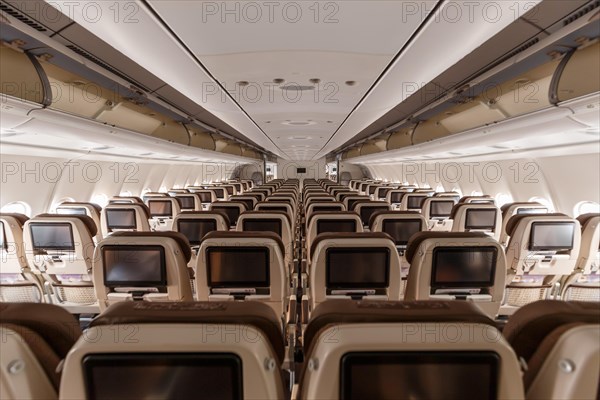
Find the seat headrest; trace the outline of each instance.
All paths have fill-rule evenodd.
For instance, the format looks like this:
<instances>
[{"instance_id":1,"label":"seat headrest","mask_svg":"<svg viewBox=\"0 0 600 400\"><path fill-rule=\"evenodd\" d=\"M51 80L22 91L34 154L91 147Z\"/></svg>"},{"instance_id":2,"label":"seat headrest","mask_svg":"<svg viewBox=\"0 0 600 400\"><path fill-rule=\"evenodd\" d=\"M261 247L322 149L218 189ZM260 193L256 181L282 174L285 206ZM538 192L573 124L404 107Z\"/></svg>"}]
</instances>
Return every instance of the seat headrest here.
<instances>
[{"instance_id":1,"label":"seat headrest","mask_svg":"<svg viewBox=\"0 0 600 400\"><path fill-rule=\"evenodd\" d=\"M255 211L247 211L243 212L240 216L249 216L264 217L269 214L273 215L273 214L284 217L288 222L291 226L291 220L289 214L285 212L281 211L258 210L257 210Z\"/></svg>"},{"instance_id":2,"label":"seat headrest","mask_svg":"<svg viewBox=\"0 0 600 400\"><path fill-rule=\"evenodd\" d=\"M351 217L357 217L358 215L356 212L352 211L320 211L316 212L313 212L310 216L307 222L307 227L313 219L318 216L330 216Z\"/></svg>"},{"instance_id":3,"label":"seat headrest","mask_svg":"<svg viewBox=\"0 0 600 400\"><path fill-rule=\"evenodd\" d=\"M78 322L73 315L60 306L42 303L8 303L0 302L0 324L12 324L22 326L30 329L46 340L46 341L60 357L64 358L81 335L81 329Z\"/></svg>"},{"instance_id":4,"label":"seat headrest","mask_svg":"<svg viewBox=\"0 0 600 400\"><path fill-rule=\"evenodd\" d=\"M582 214L577 217L577 219L580 223L582 230L584 229L584 225L588 223L590 221L595 218L600 217L600 213L588 213L586 214Z\"/></svg>"},{"instance_id":5,"label":"seat headrest","mask_svg":"<svg viewBox=\"0 0 600 400\"><path fill-rule=\"evenodd\" d=\"M21 229L25 223L29 218L26 215L18 213L0 213L0 217L11 217L15 219L20 225Z\"/></svg>"},{"instance_id":6,"label":"seat headrest","mask_svg":"<svg viewBox=\"0 0 600 400\"><path fill-rule=\"evenodd\" d=\"M536 350L544 337L560 326L575 323L600 324L600 304L596 302L570 302L555 300L543 300L532 303L523 306L510 318L503 331L503 335L515 351L519 357L529 360Z\"/></svg>"},{"instance_id":7,"label":"seat headrest","mask_svg":"<svg viewBox=\"0 0 600 400\"><path fill-rule=\"evenodd\" d=\"M142 198L138 196L114 196L113 199L131 199L135 200L139 203L143 204L144 203Z\"/></svg>"},{"instance_id":8,"label":"seat headrest","mask_svg":"<svg viewBox=\"0 0 600 400\"><path fill-rule=\"evenodd\" d=\"M46 218L62 218L60 219L75 218L81 220L90 234L93 238L97 233L97 226L95 222L94 222L92 218L86 215L72 215L50 214L46 213L44 214L40 214L34 217L35 218L41 217Z\"/></svg>"},{"instance_id":9,"label":"seat headrest","mask_svg":"<svg viewBox=\"0 0 600 400\"><path fill-rule=\"evenodd\" d=\"M374 222L377 217L382 215L393 216L405 215L408 216L415 216L419 217L423 214L417 211L404 211L382 210L378 210L380 211L376 211L370 216L369 226L373 226Z\"/></svg>"},{"instance_id":10,"label":"seat headrest","mask_svg":"<svg viewBox=\"0 0 600 400\"><path fill-rule=\"evenodd\" d=\"M210 211L183 211L179 213L179 219L184 218L187 216L207 216L205 217L213 216L216 214L223 217L225 221L227 226L230 226L230 223L229 218L225 212L218 210L214 210Z\"/></svg>"},{"instance_id":11,"label":"seat headrest","mask_svg":"<svg viewBox=\"0 0 600 400\"><path fill-rule=\"evenodd\" d=\"M450 214L449 219L455 219L457 214L460 209L467 208L472 207L470 208L483 209L487 208L490 209L497 209L496 205L490 204L486 204L460 203L456 203L453 207ZM443 197L439 197L438 199L443 199Z\"/></svg>"},{"instance_id":12,"label":"seat headrest","mask_svg":"<svg viewBox=\"0 0 600 400\"><path fill-rule=\"evenodd\" d=\"M129 204L109 204L104 208L105 210L110 209L121 209L126 208L135 209L139 207L142 211L143 212L146 219L150 219L151 217L149 207L144 203L133 203Z\"/></svg>"},{"instance_id":13,"label":"seat headrest","mask_svg":"<svg viewBox=\"0 0 600 400\"><path fill-rule=\"evenodd\" d=\"M508 221L506 225L506 232L508 236L513 236L515 230L519 223L524 219L528 217L541 217L545 216L554 217L558 217L571 218L565 214L559 213L542 213L540 214L520 214L522 215L517 214L512 216Z\"/></svg>"},{"instance_id":14,"label":"seat headrest","mask_svg":"<svg viewBox=\"0 0 600 400\"><path fill-rule=\"evenodd\" d=\"M279 365L283 362L285 354L284 340L281 332L280 321L271 308L267 305L260 302L247 301L249 302L121 302L115 303L91 322L90 327L120 324L132 325L137 324L154 324L158 323L173 324L219 324L250 325L263 332L268 342L272 344L274 350L279 360Z\"/></svg>"},{"instance_id":15,"label":"seat headrest","mask_svg":"<svg viewBox=\"0 0 600 400\"><path fill-rule=\"evenodd\" d=\"M190 261L192 254L191 247L189 242L186 236L178 232L172 231L149 232L141 231L134 232L124 231L118 231L111 234L111 238L120 237L126 238L143 237L161 237L173 239L179 246L184 256L186 263Z\"/></svg>"},{"instance_id":16,"label":"seat headrest","mask_svg":"<svg viewBox=\"0 0 600 400\"><path fill-rule=\"evenodd\" d=\"M203 244L206 240L213 239L217 240L220 239L245 238L256 239L258 245L264 241L270 239L276 242L280 249L283 256L285 253L285 247L283 242L281 238L275 232L261 231L213 231L206 234L202 239Z\"/></svg>"},{"instance_id":17,"label":"seat headrest","mask_svg":"<svg viewBox=\"0 0 600 400\"><path fill-rule=\"evenodd\" d=\"M382 232L325 232L327 233L322 233L316 236L311 246L310 253L313 256L317 247L322 241L334 239L385 239L391 241L393 245L393 238L389 234Z\"/></svg>"},{"instance_id":18,"label":"seat headrest","mask_svg":"<svg viewBox=\"0 0 600 400\"><path fill-rule=\"evenodd\" d=\"M477 238L486 238L490 237L483 232L451 232L429 231L421 231L412 235L407 244L407 248L405 253L405 257L408 263L412 263L414 257L420 245L427 239L454 239Z\"/></svg>"},{"instance_id":19,"label":"seat headrest","mask_svg":"<svg viewBox=\"0 0 600 400\"><path fill-rule=\"evenodd\" d=\"M488 199L492 197L488 195L482 195L480 196L465 196L461 197L458 203L462 203L466 202L467 199L471 198L475 198Z\"/></svg>"},{"instance_id":20,"label":"seat headrest","mask_svg":"<svg viewBox=\"0 0 600 400\"><path fill-rule=\"evenodd\" d=\"M97 204L88 202L63 202L58 206L66 205L79 206L83 205L92 206L99 214L102 210L102 207Z\"/></svg>"},{"instance_id":21,"label":"seat headrest","mask_svg":"<svg viewBox=\"0 0 600 400\"><path fill-rule=\"evenodd\" d=\"M542 204L537 202L514 202L512 203L507 203L503 205L500 209L502 213L503 220L504 218L508 212L509 208L513 206L542 206Z\"/></svg>"},{"instance_id":22,"label":"seat headrest","mask_svg":"<svg viewBox=\"0 0 600 400\"><path fill-rule=\"evenodd\" d=\"M446 301L380 301L366 300L360 301L332 299L319 304L311 314L310 320L304 333L304 342L305 354L309 354L309 350L314 339L318 337L320 332L332 325L364 323L425 323L429 322L442 323L468 323L489 325L495 327L495 322L482 312L477 306L470 302Z\"/></svg>"}]
</instances>

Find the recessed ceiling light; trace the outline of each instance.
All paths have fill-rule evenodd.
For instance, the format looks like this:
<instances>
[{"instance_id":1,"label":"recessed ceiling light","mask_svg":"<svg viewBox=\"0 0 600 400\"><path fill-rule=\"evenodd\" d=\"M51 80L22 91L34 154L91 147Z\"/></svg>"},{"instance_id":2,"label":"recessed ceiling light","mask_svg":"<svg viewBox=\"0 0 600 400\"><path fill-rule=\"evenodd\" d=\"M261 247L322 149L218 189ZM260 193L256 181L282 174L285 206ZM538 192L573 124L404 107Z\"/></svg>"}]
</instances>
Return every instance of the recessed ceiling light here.
<instances>
[{"instance_id":1,"label":"recessed ceiling light","mask_svg":"<svg viewBox=\"0 0 600 400\"><path fill-rule=\"evenodd\" d=\"M286 79L280 78L276 78L272 80L274 81L273 82L276 84L280 84L286 81L284 80Z\"/></svg>"},{"instance_id":2,"label":"recessed ceiling light","mask_svg":"<svg viewBox=\"0 0 600 400\"><path fill-rule=\"evenodd\" d=\"M288 140L308 140L312 138L313 137L303 136L292 136L288 138L290 139Z\"/></svg>"},{"instance_id":3,"label":"recessed ceiling light","mask_svg":"<svg viewBox=\"0 0 600 400\"><path fill-rule=\"evenodd\" d=\"M284 90L297 91L303 91L314 90L314 86L303 85L293 84L289 84L285 86L281 86L280 89Z\"/></svg>"},{"instance_id":4,"label":"recessed ceiling light","mask_svg":"<svg viewBox=\"0 0 600 400\"><path fill-rule=\"evenodd\" d=\"M314 121L294 121L289 120L282 122L283 125L298 126L314 125L317 123Z\"/></svg>"},{"instance_id":5,"label":"recessed ceiling light","mask_svg":"<svg viewBox=\"0 0 600 400\"><path fill-rule=\"evenodd\" d=\"M357 82L352 80L348 80L350 81L346 81L345 84L349 86L353 86L356 85Z\"/></svg>"},{"instance_id":6,"label":"recessed ceiling light","mask_svg":"<svg viewBox=\"0 0 600 400\"><path fill-rule=\"evenodd\" d=\"M308 80L310 81L308 82L314 83L312 84L317 84L321 82L322 81L318 78L312 78Z\"/></svg>"},{"instance_id":7,"label":"recessed ceiling light","mask_svg":"<svg viewBox=\"0 0 600 400\"><path fill-rule=\"evenodd\" d=\"M250 83L247 81L239 81L235 83L239 86L246 86Z\"/></svg>"}]
</instances>

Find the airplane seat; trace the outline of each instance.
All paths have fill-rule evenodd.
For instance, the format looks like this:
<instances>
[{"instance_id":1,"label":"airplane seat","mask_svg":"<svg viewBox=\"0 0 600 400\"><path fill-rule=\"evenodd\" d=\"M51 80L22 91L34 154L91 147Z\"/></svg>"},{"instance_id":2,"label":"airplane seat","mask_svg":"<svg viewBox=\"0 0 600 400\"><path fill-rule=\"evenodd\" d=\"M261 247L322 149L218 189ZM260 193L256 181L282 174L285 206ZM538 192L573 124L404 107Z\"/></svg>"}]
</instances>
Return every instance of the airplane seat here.
<instances>
[{"instance_id":1,"label":"airplane seat","mask_svg":"<svg viewBox=\"0 0 600 400\"><path fill-rule=\"evenodd\" d=\"M466 203L485 204L494 204L495 206L495 199L493 198L489 195L481 195L479 196L465 196L461 197L458 203Z\"/></svg>"},{"instance_id":2,"label":"airplane seat","mask_svg":"<svg viewBox=\"0 0 600 400\"><path fill-rule=\"evenodd\" d=\"M0 303L0 333L2 340L0 355L0 398L8 400L35 399L57 399L61 377L61 365L62 361L81 335L81 329L78 322L71 314L61 307L49 304Z\"/></svg>"},{"instance_id":3,"label":"airplane seat","mask_svg":"<svg viewBox=\"0 0 600 400\"><path fill-rule=\"evenodd\" d=\"M518 360L513 351L496 327L494 322L470 302L416 301L411 302L332 300L319 305L314 311L304 333L305 363L296 392L296 399L366 399L371 398L404 399L524 399L524 394Z\"/></svg>"},{"instance_id":4,"label":"airplane seat","mask_svg":"<svg viewBox=\"0 0 600 400\"><path fill-rule=\"evenodd\" d=\"M246 210L253 210L258 202L259 201L257 197L245 194L246 195L239 195L231 196L229 201L237 202L241 202L245 204L246 208Z\"/></svg>"},{"instance_id":5,"label":"airplane seat","mask_svg":"<svg viewBox=\"0 0 600 400\"><path fill-rule=\"evenodd\" d=\"M117 232L104 239L98 246L94 254L93 277L95 292L102 313L111 304L124 301L168 301L172 302L193 300L189 271L187 267L192 253L188 239L182 233L167 231L169 232Z\"/></svg>"},{"instance_id":6,"label":"airplane seat","mask_svg":"<svg viewBox=\"0 0 600 400\"><path fill-rule=\"evenodd\" d=\"M83 215L41 214L28 220L24 226L24 243L27 250L26 255L29 265L36 269L43 278L46 291L50 297L51 301L67 305L93 305L96 301L91 274L95 245L93 238L96 234L96 225L90 217Z\"/></svg>"},{"instance_id":7,"label":"airplane seat","mask_svg":"<svg viewBox=\"0 0 600 400\"><path fill-rule=\"evenodd\" d=\"M84 202L62 202L57 206L56 211L57 214L69 215L86 215L93 219L97 227L96 234L94 237L96 243L100 242L103 238L102 234L101 225L101 217L102 207L94 203Z\"/></svg>"},{"instance_id":8,"label":"airplane seat","mask_svg":"<svg viewBox=\"0 0 600 400\"><path fill-rule=\"evenodd\" d=\"M400 300L400 285L401 281L400 260L392 239L389 235L379 232L364 232L358 233L334 232L317 235L311 246L311 262L307 272L309 280L308 297L302 301L308 303L308 313L312 312L320 303L333 299L345 298L383 300Z\"/></svg>"},{"instance_id":9,"label":"airplane seat","mask_svg":"<svg viewBox=\"0 0 600 400\"><path fill-rule=\"evenodd\" d=\"M287 203L292 207L292 211L293 215L296 215L297 210L297 206L295 198L291 195L287 196L288 195L281 195L273 194L265 199L265 202Z\"/></svg>"},{"instance_id":10,"label":"airplane seat","mask_svg":"<svg viewBox=\"0 0 600 400\"><path fill-rule=\"evenodd\" d=\"M387 191L385 201L389 203L392 207L392 209L399 209L402 202L402 200L405 194L413 192L411 191L413 190L401 189L394 189Z\"/></svg>"},{"instance_id":11,"label":"airplane seat","mask_svg":"<svg viewBox=\"0 0 600 400\"><path fill-rule=\"evenodd\" d=\"M499 242L505 247L508 245L509 237L506 232L506 226L511 217L515 215L529 214L536 213L534 214L544 213L548 212L547 208L540 203L536 202L514 202L505 204L501 207L502 219L502 225L500 237Z\"/></svg>"},{"instance_id":12,"label":"airplane seat","mask_svg":"<svg viewBox=\"0 0 600 400\"><path fill-rule=\"evenodd\" d=\"M404 295L406 288L406 281L410 265L406 260L405 253L410 237L418 232L427 231L427 221L423 215L414 211L376 211L371 217L370 224L371 232L384 232L391 236L394 242L399 255L401 264L401 295Z\"/></svg>"},{"instance_id":13,"label":"airplane seat","mask_svg":"<svg viewBox=\"0 0 600 400\"><path fill-rule=\"evenodd\" d=\"M317 212L342 212L347 211L342 203L333 201L332 202L328 201L311 201L308 205L305 212L305 220L306 224L310 220L312 215Z\"/></svg>"},{"instance_id":14,"label":"airplane seat","mask_svg":"<svg viewBox=\"0 0 600 400\"><path fill-rule=\"evenodd\" d=\"M600 214L596 213L591 213L578 216L577 219L580 223L581 227L581 243L577 262L574 273L569 278L565 280L561 297L563 300L576 301L591 301L600 302Z\"/></svg>"},{"instance_id":15,"label":"airplane seat","mask_svg":"<svg viewBox=\"0 0 600 400\"><path fill-rule=\"evenodd\" d=\"M404 300L452 300L473 302L485 313L494 319L498 313L504 292L506 273L506 260L504 251L497 241L482 232L419 232L410 237L405 255L407 261L410 265Z\"/></svg>"},{"instance_id":16,"label":"airplane seat","mask_svg":"<svg viewBox=\"0 0 600 400\"><path fill-rule=\"evenodd\" d=\"M197 255L202 239L208 232L215 231L226 231L230 229L230 224L227 214L216 211L183 211L175 217L173 224L173 231L181 233L187 238L192 250L192 256L188 263L188 271L190 275L190 281L193 293L195 296L195 268L197 259Z\"/></svg>"},{"instance_id":17,"label":"airplane seat","mask_svg":"<svg viewBox=\"0 0 600 400\"><path fill-rule=\"evenodd\" d=\"M526 399L597 399L600 393L600 302L578 302L551 300L541 300L523 306L512 315L503 329L503 335L510 344L525 367L523 377Z\"/></svg>"},{"instance_id":18,"label":"airplane seat","mask_svg":"<svg viewBox=\"0 0 600 400\"><path fill-rule=\"evenodd\" d=\"M208 209L209 205L213 202L217 202L217 196L215 191L210 189L192 188L187 188L192 194L196 194L200 197L201 205L201 209L204 210Z\"/></svg>"},{"instance_id":19,"label":"airplane seat","mask_svg":"<svg viewBox=\"0 0 600 400\"><path fill-rule=\"evenodd\" d=\"M288 216L292 224L291 228L293 232L297 231L296 215L295 217L294 211L292 207L289 203L285 202L269 202L265 201L257 203L255 207L255 211L272 211L285 212Z\"/></svg>"},{"instance_id":20,"label":"airplane seat","mask_svg":"<svg viewBox=\"0 0 600 400\"><path fill-rule=\"evenodd\" d=\"M247 210L246 204L242 202L237 201L218 201L209 205L209 211L215 211L224 212L228 217L229 221L231 225L230 229L234 229L237 224L237 221L240 215Z\"/></svg>"},{"instance_id":21,"label":"airplane seat","mask_svg":"<svg viewBox=\"0 0 600 400\"><path fill-rule=\"evenodd\" d=\"M573 274L577 262L581 240L581 230L579 221L563 214L555 213L553 214L529 214L515 215L507 222L506 231L510 238L506 252L508 267L507 285L505 294L504 305L508 311L531 302L555 296L556 287L561 280Z\"/></svg>"},{"instance_id":22,"label":"airplane seat","mask_svg":"<svg viewBox=\"0 0 600 400\"><path fill-rule=\"evenodd\" d=\"M494 204L474 203L458 203L453 207L450 218L453 220L452 232L483 232L489 235L498 241L501 237L500 233L502 225L502 219L500 210Z\"/></svg>"},{"instance_id":23,"label":"airplane seat","mask_svg":"<svg viewBox=\"0 0 600 400\"><path fill-rule=\"evenodd\" d=\"M453 198L435 197L429 197L424 200L421 205L421 214L423 214L428 223L428 229L431 231L439 231L448 232L452 230L453 220L451 217L452 209L456 203Z\"/></svg>"},{"instance_id":24,"label":"airplane seat","mask_svg":"<svg viewBox=\"0 0 600 400\"><path fill-rule=\"evenodd\" d=\"M206 235L201 244L196 269L196 292L199 301L230 301L237 300L262 302L270 306L282 320L282 327L286 320L285 316L288 311L290 281L289 270L285 264L285 247L280 237L272 232L244 232L232 231L222 232L214 231Z\"/></svg>"},{"instance_id":25,"label":"airplane seat","mask_svg":"<svg viewBox=\"0 0 600 400\"><path fill-rule=\"evenodd\" d=\"M304 256L303 265L301 269L302 274L306 274L308 265L310 265L311 255L309 251L315 238L320 234L330 232L363 232L362 221L357 213L350 211L318 211L312 213L306 223L307 228L303 252Z\"/></svg>"},{"instance_id":26,"label":"airplane seat","mask_svg":"<svg viewBox=\"0 0 600 400\"><path fill-rule=\"evenodd\" d=\"M420 212L422 208L423 203L427 198L432 197L429 192L409 192L411 193L406 193L402 196L402 200L399 206L399 210L404 211L416 211Z\"/></svg>"},{"instance_id":27,"label":"airplane seat","mask_svg":"<svg viewBox=\"0 0 600 400\"><path fill-rule=\"evenodd\" d=\"M134 204L138 203L140 204L144 204L144 202L142 198L137 196L114 196L109 200L108 204Z\"/></svg>"},{"instance_id":28,"label":"airplane seat","mask_svg":"<svg viewBox=\"0 0 600 400\"><path fill-rule=\"evenodd\" d=\"M292 230L292 224L288 214L281 211L261 211L247 211L241 214L235 230L247 232L251 231L260 232L271 232L275 233L280 237L284 244L285 250L285 262L291 272L294 268L294 233Z\"/></svg>"},{"instance_id":29,"label":"airplane seat","mask_svg":"<svg viewBox=\"0 0 600 400\"><path fill-rule=\"evenodd\" d=\"M187 211L202 211L202 200L199 194L195 193L191 193L184 189L182 189L186 191L183 193L177 193L172 196L174 198L179 202L180 212Z\"/></svg>"},{"instance_id":30,"label":"airplane seat","mask_svg":"<svg viewBox=\"0 0 600 400\"><path fill-rule=\"evenodd\" d=\"M168 231L172 230L173 220L181 211L181 207L179 201L172 197L149 197L146 202L150 213L149 223L152 231Z\"/></svg>"},{"instance_id":31,"label":"airplane seat","mask_svg":"<svg viewBox=\"0 0 600 400\"><path fill-rule=\"evenodd\" d=\"M118 204L109 204L102 210L101 221L101 228L104 239L113 232L124 231L151 231L149 220L151 218L149 210L145 203Z\"/></svg>"},{"instance_id":32,"label":"airplane seat","mask_svg":"<svg viewBox=\"0 0 600 400\"><path fill-rule=\"evenodd\" d=\"M91 323L86 333L75 345L66 358L60 390L61 399L156 399L160 398L179 399L198 398L217 399L284 399L288 395L280 368L285 358L285 346L278 319L269 307L259 303L243 302L187 302L177 303L123 302L112 305ZM115 331L120 334L120 340L115 340ZM90 336L97 340L85 340Z\"/></svg>"},{"instance_id":33,"label":"airplane seat","mask_svg":"<svg viewBox=\"0 0 600 400\"><path fill-rule=\"evenodd\" d=\"M369 230L369 225L371 217L375 212L382 211L391 211L391 207L390 204L384 201L357 201L353 206L352 210L357 213L360 217L364 228Z\"/></svg>"},{"instance_id":34,"label":"airplane seat","mask_svg":"<svg viewBox=\"0 0 600 400\"><path fill-rule=\"evenodd\" d=\"M26 250L23 238L24 235L23 226L29 218L25 214L9 213L0 213L0 232L2 240L0 244L1 259L0 262L0 301L9 302L42 302L44 298L43 280L41 276L35 274L36 271L31 268L26 257Z\"/></svg>"},{"instance_id":35,"label":"airplane seat","mask_svg":"<svg viewBox=\"0 0 600 400\"><path fill-rule=\"evenodd\" d=\"M354 191L348 191L347 189L345 190L337 191L334 197L336 202L342 202L344 197L348 196L355 195L358 193Z\"/></svg>"}]
</instances>

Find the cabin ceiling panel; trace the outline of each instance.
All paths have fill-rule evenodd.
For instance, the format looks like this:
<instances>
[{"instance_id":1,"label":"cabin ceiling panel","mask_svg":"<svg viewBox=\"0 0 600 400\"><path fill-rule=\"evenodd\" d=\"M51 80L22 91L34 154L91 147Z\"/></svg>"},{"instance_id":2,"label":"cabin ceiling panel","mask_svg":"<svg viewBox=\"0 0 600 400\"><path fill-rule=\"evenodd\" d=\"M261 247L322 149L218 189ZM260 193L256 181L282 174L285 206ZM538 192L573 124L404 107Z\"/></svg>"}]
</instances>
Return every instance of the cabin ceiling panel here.
<instances>
[{"instance_id":1,"label":"cabin ceiling panel","mask_svg":"<svg viewBox=\"0 0 600 400\"><path fill-rule=\"evenodd\" d=\"M367 92L435 6L436 1L413 2L400 1L296 2L274 2L270 14L264 3L256 2L203 2L149 0L150 4L160 17L232 97L280 149L293 159L312 159L325 144ZM295 137L310 137L310 148L303 143L293 143ZM277 79L284 79L283 83L273 83ZM296 90L303 85L305 90Z\"/></svg>"}]
</instances>

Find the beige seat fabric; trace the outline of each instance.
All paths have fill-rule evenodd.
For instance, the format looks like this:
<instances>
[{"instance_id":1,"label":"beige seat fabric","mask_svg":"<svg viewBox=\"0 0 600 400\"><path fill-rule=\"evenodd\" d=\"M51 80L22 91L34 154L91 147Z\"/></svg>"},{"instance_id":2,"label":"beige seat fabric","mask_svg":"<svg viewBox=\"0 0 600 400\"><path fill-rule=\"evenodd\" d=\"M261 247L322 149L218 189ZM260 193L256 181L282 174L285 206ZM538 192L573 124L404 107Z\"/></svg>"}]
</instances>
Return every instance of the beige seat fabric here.
<instances>
[{"instance_id":1,"label":"beige seat fabric","mask_svg":"<svg viewBox=\"0 0 600 400\"><path fill-rule=\"evenodd\" d=\"M61 379L60 364L82 333L78 321L70 314L60 307L46 304L0 303L0 334L2 338L0 356L0 398L8 400L36 399L47 400L58 398L59 385Z\"/></svg>"},{"instance_id":2,"label":"beige seat fabric","mask_svg":"<svg viewBox=\"0 0 600 400\"><path fill-rule=\"evenodd\" d=\"M544 299L556 294L551 292L554 284L573 274L578 258L581 239L581 229L578 221L563 214L528 214L512 216L505 229L510 238L506 252L509 270L506 293L504 304L511 307L517 307L538 300ZM565 229L569 229L572 235L565 235L569 249L558 250L547 249L545 241L549 240L550 245L560 238L559 229L555 224L559 224ZM534 237L533 226L541 226L539 237Z\"/></svg>"},{"instance_id":3,"label":"beige seat fabric","mask_svg":"<svg viewBox=\"0 0 600 400\"><path fill-rule=\"evenodd\" d=\"M600 303L586 302L569 302L545 300L523 306L510 318L502 333L526 366L523 377L527 399L597 399L599 394L600 381Z\"/></svg>"},{"instance_id":4,"label":"beige seat fabric","mask_svg":"<svg viewBox=\"0 0 600 400\"><path fill-rule=\"evenodd\" d=\"M451 216L453 221L452 232L483 232L489 235L498 241L501 235L502 219L500 210L495 205L491 204L465 203L459 203L453 208Z\"/></svg>"},{"instance_id":5,"label":"beige seat fabric","mask_svg":"<svg viewBox=\"0 0 600 400\"><path fill-rule=\"evenodd\" d=\"M185 236L177 232L117 232L103 240L98 246L94 255L93 275L95 292L99 302L100 310L104 310L111 304L126 301L189 301L193 300L189 274L187 264L191 257L191 249L188 241ZM162 278L165 282L159 283ZM145 272L152 267L151 271Z\"/></svg>"},{"instance_id":6,"label":"beige seat fabric","mask_svg":"<svg viewBox=\"0 0 600 400\"><path fill-rule=\"evenodd\" d=\"M109 204L102 210L101 223L103 237L106 237L113 232L122 231L150 231L150 222L149 224L150 214L148 208L145 204L137 203L133 204Z\"/></svg>"},{"instance_id":7,"label":"beige seat fabric","mask_svg":"<svg viewBox=\"0 0 600 400\"><path fill-rule=\"evenodd\" d=\"M283 321L287 311L290 282L289 270L285 264L285 249L280 237L273 232L244 232L230 231L228 232L212 232L205 236L200 248L196 269L196 291L199 301L231 301L240 297L245 300L262 302L270 306ZM267 287L260 286L256 283L246 281L246 276L240 276L243 270L235 270L241 267L247 268L247 263L252 262L248 257L249 252L258 258L261 257L256 254L266 250L266 260L258 260L267 262L268 278ZM212 260L218 265L210 265L212 251L217 255ZM253 293L243 292L239 289L253 289ZM211 269L216 276L210 277ZM214 284L220 279L219 284ZM246 249L246 255L242 252Z\"/></svg>"},{"instance_id":8,"label":"beige seat fabric","mask_svg":"<svg viewBox=\"0 0 600 400\"><path fill-rule=\"evenodd\" d=\"M246 399L282 399L287 397L280 368L283 361L284 345L278 318L269 307L259 303L215 302L154 303L140 302L114 304L90 325L85 336L97 338L93 341L80 339L69 354L65 362L60 394L61 399L83 399L91 388L86 388L86 365L93 365L94 360L110 359L110 368L90 369L105 377L96 387L99 392L110 398L120 396L146 398L231 398L236 389L240 391L240 397ZM181 357L206 360L201 368L193 367L191 371L184 368L191 363L181 364ZM136 368L128 368L125 359L138 361ZM114 332L119 332L121 340L115 340ZM239 372L241 382L230 377L237 376ZM144 364L151 364L151 368L145 369ZM177 381L179 385L165 385ZM170 364L163 364L164 360L169 360ZM180 367L175 371L170 369Z\"/></svg>"},{"instance_id":9,"label":"beige seat fabric","mask_svg":"<svg viewBox=\"0 0 600 400\"><path fill-rule=\"evenodd\" d=\"M43 279L37 270L31 268L26 257L26 250L23 238L23 225L29 218L22 214L0 213L0 228L3 232L4 247L0 248L1 255L0 264L0 301L9 302L42 302L44 292L42 287Z\"/></svg>"},{"instance_id":10,"label":"beige seat fabric","mask_svg":"<svg viewBox=\"0 0 600 400\"><path fill-rule=\"evenodd\" d=\"M331 300L320 305L314 311L304 334L305 360L297 394L297 399L338 399L346 395L345 390L353 390L353 398L447 398L476 398L523 399L523 390L517 358L492 321L471 304L464 302L443 302L439 301L407 302ZM460 357L465 354L483 357L478 366L460 365ZM452 359L458 365L444 366L444 360ZM496 381L497 391L490 395L491 382ZM394 356L378 363L375 356ZM351 363L361 356L365 363ZM402 360L409 357L412 362L407 365ZM419 365L419 361L428 364L427 367ZM486 362L490 364L489 369L485 369ZM429 356L423 360L418 356Z\"/></svg>"},{"instance_id":11,"label":"beige seat fabric","mask_svg":"<svg viewBox=\"0 0 600 400\"><path fill-rule=\"evenodd\" d=\"M411 237L405 255L407 261L410 265L404 300L427 300L432 299L469 301L474 303L485 313L493 318L498 314L503 295L506 276L506 259L502 248L497 241L483 233L477 232L468 233L462 232L420 232ZM483 271L477 276L478 282L471 282L472 277L479 271Z\"/></svg>"},{"instance_id":12,"label":"beige seat fabric","mask_svg":"<svg viewBox=\"0 0 600 400\"><path fill-rule=\"evenodd\" d=\"M43 277L50 296L53 302L69 304L91 305L96 302L91 278L92 264L95 247L93 239L96 233L96 225L90 217L78 215L41 214L28 220L24 227L24 241L26 249L31 249L27 254L27 261L32 268L36 268ZM52 238L47 243L44 238ZM32 232L32 228L35 233L35 242Z\"/></svg>"},{"instance_id":13,"label":"beige seat fabric","mask_svg":"<svg viewBox=\"0 0 600 400\"><path fill-rule=\"evenodd\" d=\"M311 261L308 272L309 280L308 303L310 310L314 310L318 304L331 299L347 298L355 294L365 298L380 300L399 300L401 279L400 260L394 244L390 236L384 233L365 232L361 233L323 233L317 236L311 246ZM378 281L377 287L365 287L364 279L373 278L369 272L377 268L374 278ZM356 275L350 278L355 282L346 282L342 285L338 282L339 278L347 280L351 266ZM335 252L339 257L332 256ZM330 260L332 265L327 265Z\"/></svg>"},{"instance_id":14,"label":"beige seat fabric","mask_svg":"<svg viewBox=\"0 0 600 400\"><path fill-rule=\"evenodd\" d=\"M524 213L529 213L527 214L536 213L534 214L547 213L548 209L541 204L536 202L514 202L505 204L501 207L502 217L502 225L500 237L499 241L505 248L508 244L509 236L506 232L506 227L509 221L512 216Z\"/></svg>"},{"instance_id":15,"label":"beige seat fabric","mask_svg":"<svg viewBox=\"0 0 600 400\"><path fill-rule=\"evenodd\" d=\"M98 205L93 203L85 202L63 202L57 206L56 213L59 214L72 214L77 211L83 209L85 210L85 215L86 215L93 219L97 229L94 238L96 243L102 240L101 220L101 216L102 208Z\"/></svg>"},{"instance_id":16,"label":"beige seat fabric","mask_svg":"<svg viewBox=\"0 0 600 400\"><path fill-rule=\"evenodd\" d=\"M578 258L574 273L566 280L563 286L562 297L563 300L591 301L600 302L600 214L594 213L579 215L577 218L581 225L581 244Z\"/></svg>"}]
</instances>

